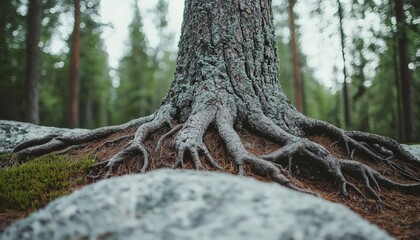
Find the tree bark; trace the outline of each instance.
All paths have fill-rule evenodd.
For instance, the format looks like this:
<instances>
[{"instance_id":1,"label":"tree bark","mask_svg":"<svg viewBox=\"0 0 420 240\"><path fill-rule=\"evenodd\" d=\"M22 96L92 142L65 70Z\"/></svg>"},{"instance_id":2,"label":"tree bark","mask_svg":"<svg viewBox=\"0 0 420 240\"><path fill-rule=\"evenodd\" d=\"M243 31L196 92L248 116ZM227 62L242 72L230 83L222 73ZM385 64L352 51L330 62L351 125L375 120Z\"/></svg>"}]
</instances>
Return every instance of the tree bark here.
<instances>
[{"instance_id":1,"label":"tree bark","mask_svg":"<svg viewBox=\"0 0 420 240\"><path fill-rule=\"evenodd\" d=\"M294 14L294 10L295 0L289 0L289 18L290 26L291 40L290 38L292 48L293 58L293 62L294 70L293 68L294 76L294 87L295 91L296 107L299 112L304 113L303 90L303 83L301 79L300 65L299 60L299 53L297 43L297 39L294 18L295 20Z\"/></svg>"},{"instance_id":2,"label":"tree bark","mask_svg":"<svg viewBox=\"0 0 420 240\"><path fill-rule=\"evenodd\" d=\"M405 16L403 8L403 0L395 0L395 13L397 25L398 51L399 55L401 88L401 93L402 103L404 135L405 137L404 141L407 142L412 141L415 130L414 132L414 118L412 106L412 76L410 71L408 67L409 62L408 49L408 42L405 30L406 23L405 22Z\"/></svg>"},{"instance_id":3,"label":"tree bark","mask_svg":"<svg viewBox=\"0 0 420 240\"><path fill-rule=\"evenodd\" d=\"M39 124L39 92L38 92L40 77L40 51L39 47L40 39L41 16L42 12L42 0L30 0L28 7L27 25L26 54L26 60L25 83L25 94L26 116L26 121L35 124Z\"/></svg>"},{"instance_id":4,"label":"tree bark","mask_svg":"<svg viewBox=\"0 0 420 240\"><path fill-rule=\"evenodd\" d=\"M72 50L70 70L70 127L74 128L78 127L79 123L79 106L78 108L79 100L79 84L80 54L80 0L74 0L74 24L72 38Z\"/></svg>"},{"instance_id":5,"label":"tree bark","mask_svg":"<svg viewBox=\"0 0 420 240\"><path fill-rule=\"evenodd\" d=\"M185 121L192 113L209 106L222 106L230 112L238 122L255 117L259 114L264 113L272 117L283 128L292 133L299 133L297 125L293 121L297 112L278 87L278 60L275 41L270 1L266 0L256 3L244 0L233 0L227 1L216 0L203 3L196 1L186 1L184 19L179 47L178 59L173 82L165 100L164 104L171 102L176 109L177 114L181 121ZM290 119L288 123L284 123L285 118Z\"/></svg>"}]
</instances>

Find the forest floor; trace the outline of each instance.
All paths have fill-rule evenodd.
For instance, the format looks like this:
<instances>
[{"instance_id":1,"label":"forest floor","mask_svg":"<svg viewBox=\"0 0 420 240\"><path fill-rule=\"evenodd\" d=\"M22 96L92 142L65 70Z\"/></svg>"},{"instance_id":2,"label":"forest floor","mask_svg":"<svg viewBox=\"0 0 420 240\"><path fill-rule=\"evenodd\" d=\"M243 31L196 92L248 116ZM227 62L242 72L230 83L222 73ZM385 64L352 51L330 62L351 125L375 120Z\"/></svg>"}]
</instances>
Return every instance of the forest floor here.
<instances>
[{"instance_id":1,"label":"forest floor","mask_svg":"<svg viewBox=\"0 0 420 240\"><path fill-rule=\"evenodd\" d=\"M372 199L365 199L350 189L350 198L343 197L339 192L339 184L331 181L325 173L314 170L312 166L303 163L297 159L293 160L292 173L286 175L297 186L315 193L321 197L332 202L341 203L347 206L367 220L377 225L399 239L420 239L420 196L404 194L395 189L380 189L379 194L383 202L380 211L376 210L376 201ZM105 144L111 140L135 131L135 128L124 132L120 132L98 141L89 143L80 148L69 153L69 161L76 161L82 156L93 154L97 162L103 161L119 151L128 143L129 139L120 142L112 146ZM148 171L161 168L171 168L176 157L176 152L172 146L173 138L168 138L156 152L152 150L160 136L166 132L164 128L149 137L145 143L149 150L150 158L150 163ZM239 171L237 166L229 160L222 142L214 131L209 131L205 136L204 141L214 159L220 165L224 168L224 172L235 174ZM242 130L240 134L242 142L247 150L257 156L269 153L279 148L280 146L257 135ZM1 229L19 219L26 217L31 211L7 209L0 212L0 229ZM112 171L114 176L135 173L141 169L142 163L142 157L134 157ZM344 150L335 144L333 140L320 136L314 136L310 139L321 144L337 157L345 158ZM401 182L408 182L401 179L388 167L363 160L362 155L353 157L370 166L391 179ZM72 184L70 192L96 181L87 178L84 173L80 173L79 178L85 178L84 184ZM245 166L245 175L266 182L271 180L255 175L250 168ZM402 163L405 168L410 170L415 176L420 177L420 173L412 166ZM184 168L191 169L195 167L187 154ZM204 161L202 162L207 171L217 171ZM347 177L362 190L364 184ZM99 174L105 174L105 170Z\"/></svg>"}]
</instances>

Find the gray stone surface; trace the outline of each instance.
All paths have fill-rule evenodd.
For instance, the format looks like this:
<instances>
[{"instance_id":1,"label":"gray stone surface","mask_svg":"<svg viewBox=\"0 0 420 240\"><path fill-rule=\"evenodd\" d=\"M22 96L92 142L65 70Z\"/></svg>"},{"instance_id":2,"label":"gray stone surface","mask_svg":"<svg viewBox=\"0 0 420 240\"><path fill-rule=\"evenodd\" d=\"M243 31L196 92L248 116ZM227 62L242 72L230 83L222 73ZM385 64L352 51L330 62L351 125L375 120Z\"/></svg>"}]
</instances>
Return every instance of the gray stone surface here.
<instances>
[{"instance_id":1,"label":"gray stone surface","mask_svg":"<svg viewBox=\"0 0 420 240\"><path fill-rule=\"evenodd\" d=\"M68 134L86 132L86 129L71 129L50 127L40 126L28 123L12 121L0 120L0 153L12 151L14 147L21 143L30 139L37 138L51 134L62 134L64 135Z\"/></svg>"},{"instance_id":2,"label":"gray stone surface","mask_svg":"<svg viewBox=\"0 0 420 240\"><path fill-rule=\"evenodd\" d=\"M401 144L404 149L409 152L414 156L416 157L419 162L420 160L420 145L411 145Z\"/></svg>"},{"instance_id":3,"label":"gray stone surface","mask_svg":"<svg viewBox=\"0 0 420 240\"><path fill-rule=\"evenodd\" d=\"M328 202L322 199L292 191L275 184L262 183L252 179L217 173L174 170L159 170L147 174L125 176L101 181L51 203L45 208L6 229L0 239L6 240L13 239L120 239L166 239L170 240L187 239L250 239L254 240L303 239L393 239L382 230L364 220L344 206Z\"/></svg>"}]
</instances>

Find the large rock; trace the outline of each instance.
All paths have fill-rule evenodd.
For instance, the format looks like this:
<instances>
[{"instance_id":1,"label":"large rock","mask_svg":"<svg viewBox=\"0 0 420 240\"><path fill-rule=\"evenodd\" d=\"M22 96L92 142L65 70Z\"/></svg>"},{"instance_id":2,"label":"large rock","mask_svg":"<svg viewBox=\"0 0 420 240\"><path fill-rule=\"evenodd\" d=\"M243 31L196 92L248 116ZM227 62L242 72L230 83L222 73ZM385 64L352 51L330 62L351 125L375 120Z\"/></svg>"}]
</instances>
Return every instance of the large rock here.
<instances>
[{"instance_id":1,"label":"large rock","mask_svg":"<svg viewBox=\"0 0 420 240\"><path fill-rule=\"evenodd\" d=\"M392 239L384 231L364 220L346 207L323 200L319 198L289 190L275 184L262 183L252 179L217 173L174 170L160 170L148 174L127 176L105 180L86 187L81 190L53 202L43 209L7 228L0 238L4 240L13 239L126 239L166 239L170 240L185 239L277 239L371 239Z\"/></svg>"},{"instance_id":2,"label":"large rock","mask_svg":"<svg viewBox=\"0 0 420 240\"><path fill-rule=\"evenodd\" d=\"M0 120L0 153L8 152L12 151L14 147L21 143L30 139L37 138L51 134L58 134L63 135L75 133L80 133L88 131L84 129L71 129L50 127L40 126L28 123L12 121Z\"/></svg>"},{"instance_id":3,"label":"large rock","mask_svg":"<svg viewBox=\"0 0 420 240\"><path fill-rule=\"evenodd\" d=\"M401 144L404 149L409 152L414 156L420 161L420 145L411 145Z\"/></svg>"}]
</instances>

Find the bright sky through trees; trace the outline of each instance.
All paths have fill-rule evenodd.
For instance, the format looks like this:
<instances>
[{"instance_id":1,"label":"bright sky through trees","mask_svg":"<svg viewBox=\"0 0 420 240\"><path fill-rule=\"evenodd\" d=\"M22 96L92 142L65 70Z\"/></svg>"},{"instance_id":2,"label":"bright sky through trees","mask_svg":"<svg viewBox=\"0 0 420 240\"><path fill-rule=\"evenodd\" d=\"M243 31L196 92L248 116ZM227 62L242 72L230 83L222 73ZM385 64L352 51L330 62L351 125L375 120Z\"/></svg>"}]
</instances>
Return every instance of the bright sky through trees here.
<instances>
[{"instance_id":1,"label":"bright sky through trees","mask_svg":"<svg viewBox=\"0 0 420 240\"><path fill-rule=\"evenodd\" d=\"M308 65L314 69L315 77L331 89L336 90L333 82L342 79L341 75L342 61L339 54L341 50L337 30L336 32L338 21L334 15L336 10L332 5L326 9L322 20L316 17L312 16L311 11L314 7L314 1L310 0L300 0L296 5L295 10L299 16L297 23L300 27L299 41L303 51L307 56ZM108 54L111 68L117 68L119 60L126 50L126 42L128 35L127 27L132 18L132 14L133 0L101 0L101 11L102 23L109 24L113 27L105 28L103 36ZM157 37L155 28L149 13L151 8L156 4L156 0L139 0L139 5L144 21L144 30L148 39L150 46L157 44ZM169 3L169 27L175 34L175 43L178 43L179 38L183 12L183 0L171 0ZM325 19L331 19L331 23L325 27ZM332 72L335 66L339 69L338 73ZM115 72L111 70L111 75L115 81ZM374 24L376 19L369 19L370 23ZM319 30L321 27L325 29L323 35ZM281 4L280 0L274 0L273 3ZM116 81L113 86L118 86L118 79ZM318 25L324 20L324 26ZM286 32L281 34L287 35L290 33ZM346 23L351 25L353 23ZM349 35L353 33L348 32Z\"/></svg>"}]
</instances>

